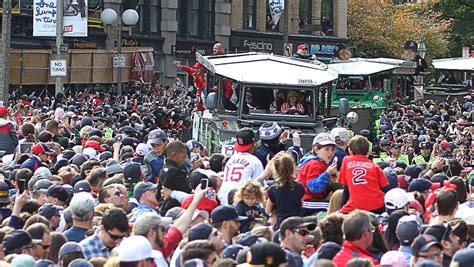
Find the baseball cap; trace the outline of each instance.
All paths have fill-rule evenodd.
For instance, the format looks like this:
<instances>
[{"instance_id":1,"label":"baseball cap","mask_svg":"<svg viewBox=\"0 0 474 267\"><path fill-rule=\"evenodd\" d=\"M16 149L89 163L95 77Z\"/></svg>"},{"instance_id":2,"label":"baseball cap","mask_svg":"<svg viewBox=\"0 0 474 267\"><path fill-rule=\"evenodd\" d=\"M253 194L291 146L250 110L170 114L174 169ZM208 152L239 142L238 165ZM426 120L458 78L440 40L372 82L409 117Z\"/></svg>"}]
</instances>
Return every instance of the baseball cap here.
<instances>
[{"instance_id":1,"label":"baseball cap","mask_svg":"<svg viewBox=\"0 0 474 267\"><path fill-rule=\"evenodd\" d=\"M140 164L132 162L127 164L126 164L123 169L124 179L125 182L131 183L140 181L140 179L142 175L141 171Z\"/></svg>"},{"instance_id":2,"label":"baseball cap","mask_svg":"<svg viewBox=\"0 0 474 267\"><path fill-rule=\"evenodd\" d=\"M87 156L82 154L75 154L69 161L70 163L75 165L80 168L83 163L87 161Z\"/></svg>"},{"instance_id":3,"label":"baseball cap","mask_svg":"<svg viewBox=\"0 0 474 267\"><path fill-rule=\"evenodd\" d=\"M188 241L201 240L208 240L211 236L214 231L214 228L210 225L206 223L202 222L195 225L189 229L188 234Z\"/></svg>"},{"instance_id":4,"label":"baseball cap","mask_svg":"<svg viewBox=\"0 0 474 267\"><path fill-rule=\"evenodd\" d=\"M115 175L115 176L108 178L103 182L102 187L105 187L114 184L124 184L121 175Z\"/></svg>"},{"instance_id":5,"label":"baseball cap","mask_svg":"<svg viewBox=\"0 0 474 267\"><path fill-rule=\"evenodd\" d=\"M392 143L388 140L386 139L384 139L380 141L380 146L391 146Z\"/></svg>"},{"instance_id":6,"label":"baseball cap","mask_svg":"<svg viewBox=\"0 0 474 267\"><path fill-rule=\"evenodd\" d=\"M420 148L423 149L431 149L431 144L428 142L423 142L421 143L420 144Z\"/></svg>"},{"instance_id":7,"label":"baseball cap","mask_svg":"<svg viewBox=\"0 0 474 267\"><path fill-rule=\"evenodd\" d=\"M54 153L54 151L49 148L46 144L42 143L38 143L34 145L31 150L34 155L39 155L44 153L49 155Z\"/></svg>"},{"instance_id":8,"label":"baseball cap","mask_svg":"<svg viewBox=\"0 0 474 267\"><path fill-rule=\"evenodd\" d=\"M47 259L40 259L42 260L38 260L34 266L35 267L54 267L55 265L56 264L52 261ZM17 266L20 267L26 267L24 266Z\"/></svg>"},{"instance_id":9,"label":"baseball cap","mask_svg":"<svg viewBox=\"0 0 474 267\"><path fill-rule=\"evenodd\" d=\"M420 252L425 252L430 248L433 246L438 246L441 250L442 248L440 244L434 236L428 234L424 234L417 237L416 238L413 242L411 246L412 250L412 253L414 256L418 256Z\"/></svg>"},{"instance_id":10,"label":"baseball cap","mask_svg":"<svg viewBox=\"0 0 474 267\"><path fill-rule=\"evenodd\" d=\"M308 49L306 45L305 44L301 44L297 46L297 49Z\"/></svg>"},{"instance_id":11,"label":"baseball cap","mask_svg":"<svg viewBox=\"0 0 474 267\"><path fill-rule=\"evenodd\" d=\"M0 117L6 117L8 114L8 109L6 107L2 106L0 106Z\"/></svg>"},{"instance_id":12,"label":"baseball cap","mask_svg":"<svg viewBox=\"0 0 474 267\"><path fill-rule=\"evenodd\" d=\"M21 254L16 256L15 256L12 261L11 264L12 267L29 267L36 266L35 261L35 259L30 255L25 254Z\"/></svg>"},{"instance_id":13,"label":"baseball cap","mask_svg":"<svg viewBox=\"0 0 474 267\"><path fill-rule=\"evenodd\" d=\"M159 129L154 129L156 130L153 130L149 133L148 138L147 144L149 145L154 144L160 144L167 138L165 133L163 130Z\"/></svg>"},{"instance_id":14,"label":"baseball cap","mask_svg":"<svg viewBox=\"0 0 474 267\"><path fill-rule=\"evenodd\" d=\"M334 139L337 137L339 137L341 141L345 143L346 142L349 140L349 133L347 129L340 127L336 127L331 130L331 135Z\"/></svg>"},{"instance_id":15,"label":"baseball cap","mask_svg":"<svg viewBox=\"0 0 474 267\"><path fill-rule=\"evenodd\" d=\"M9 194L9 188L8 184L2 181L0 181L0 203L5 204L10 203Z\"/></svg>"},{"instance_id":16,"label":"baseball cap","mask_svg":"<svg viewBox=\"0 0 474 267\"><path fill-rule=\"evenodd\" d=\"M409 197L407 193L403 189L399 188L393 188L386 193L384 199L386 208L389 209L394 210L403 208L405 205L409 203Z\"/></svg>"},{"instance_id":17,"label":"baseball cap","mask_svg":"<svg viewBox=\"0 0 474 267\"><path fill-rule=\"evenodd\" d=\"M30 244L38 244L42 242L42 240L38 239L32 239L32 238L29 233L24 230L13 230L13 231L4 236L3 243L4 251L9 252L13 250L18 249Z\"/></svg>"},{"instance_id":18,"label":"baseball cap","mask_svg":"<svg viewBox=\"0 0 474 267\"><path fill-rule=\"evenodd\" d=\"M420 225L417 220L415 215L406 215L400 218L396 228L396 234L397 236L400 241L401 245L410 246L415 238L415 237L419 235L420 231Z\"/></svg>"},{"instance_id":19,"label":"baseball cap","mask_svg":"<svg viewBox=\"0 0 474 267\"><path fill-rule=\"evenodd\" d=\"M202 259L198 258L195 258L187 260L183 263L183 267L206 267L209 265Z\"/></svg>"},{"instance_id":20,"label":"baseball cap","mask_svg":"<svg viewBox=\"0 0 474 267\"><path fill-rule=\"evenodd\" d=\"M245 247L239 244L234 244L227 246L223 251L223 258L230 258L235 260L236 259L238 254L241 250L245 248Z\"/></svg>"},{"instance_id":21,"label":"baseball cap","mask_svg":"<svg viewBox=\"0 0 474 267\"><path fill-rule=\"evenodd\" d=\"M419 166L415 165L409 165L411 166L407 166L407 167L404 174L411 177L412 178L417 179L420 174L422 171L422 170Z\"/></svg>"},{"instance_id":22,"label":"baseball cap","mask_svg":"<svg viewBox=\"0 0 474 267\"><path fill-rule=\"evenodd\" d=\"M255 136L253 130L249 129L243 129L236 133L236 142L234 145L234 150L240 152L245 152L249 150L253 147L255 140Z\"/></svg>"},{"instance_id":23,"label":"baseball cap","mask_svg":"<svg viewBox=\"0 0 474 267\"><path fill-rule=\"evenodd\" d=\"M416 263L415 267L442 267L442 265L435 261L430 259L424 259L426 260L422 260Z\"/></svg>"},{"instance_id":24,"label":"baseball cap","mask_svg":"<svg viewBox=\"0 0 474 267\"><path fill-rule=\"evenodd\" d=\"M406 50L410 50L414 52L416 52L418 48L418 44L414 41L410 40L412 41L406 41L406 42L403 49Z\"/></svg>"},{"instance_id":25,"label":"baseball cap","mask_svg":"<svg viewBox=\"0 0 474 267\"><path fill-rule=\"evenodd\" d=\"M271 140L279 137L282 130L280 126L275 122L266 122L260 126L259 131L258 131L260 139L265 140Z\"/></svg>"},{"instance_id":26,"label":"baseball cap","mask_svg":"<svg viewBox=\"0 0 474 267\"><path fill-rule=\"evenodd\" d=\"M466 95L465 97L464 95L464 99L469 100L473 99L472 98L470 95Z\"/></svg>"},{"instance_id":27,"label":"baseball cap","mask_svg":"<svg viewBox=\"0 0 474 267\"><path fill-rule=\"evenodd\" d=\"M78 243L70 241L65 243L60 247L59 254L59 259L62 259L65 255L76 252L82 252L82 250Z\"/></svg>"},{"instance_id":28,"label":"baseball cap","mask_svg":"<svg viewBox=\"0 0 474 267\"><path fill-rule=\"evenodd\" d=\"M139 143L137 146L135 151L137 155L143 157L149 152L149 148L147 144L143 143Z\"/></svg>"},{"instance_id":29,"label":"baseball cap","mask_svg":"<svg viewBox=\"0 0 474 267\"><path fill-rule=\"evenodd\" d=\"M51 203L45 203L40 207L38 211L40 215L46 217L44 218L50 219L55 215L59 215L59 213L61 209L62 208Z\"/></svg>"},{"instance_id":30,"label":"baseball cap","mask_svg":"<svg viewBox=\"0 0 474 267\"><path fill-rule=\"evenodd\" d=\"M86 180L80 180L82 181L78 181L74 186L74 193L84 192L88 192L88 193L92 192L91 184Z\"/></svg>"},{"instance_id":31,"label":"baseball cap","mask_svg":"<svg viewBox=\"0 0 474 267\"><path fill-rule=\"evenodd\" d=\"M239 216L237 210L234 206L228 205L222 205L217 207L212 211L211 215L212 223L220 223L225 221L234 220L240 221L245 220L249 217L241 216Z\"/></svg>"},{"instance_id":32,"label":"baseball cap","mask_svg":"<svg viewBox=\"0 0 474 267\"><path fill-rule=\"evenodd\" d=\"M387 251L382 257L380 263L381 266L400 266L398 267L406 266L406 263L404 255L401 252L397 251Z\"/></svg>"},{"instance_id":33,"label":"baseball cap","mask_svg":"<svg viewBox=\"0 0 474 267\"><path fill-rule=\"evenodd\" d=\"M326 242L322 244L318 250L317 255L318 253L318 259L325 259L332 260L336 254L340 251L342 247L338 244L334 242Z\"/></svg>"},{"instance_id":34,"label":"baseball cap","mask_svg":"<svg viewBox=\"0 0 474 267\"><path fill-rule=\"evenodd\" d=\"M334 137L327 133L320 133L314 137L312 144L313 146L316 145L322 146L331 145L336 145Z\"/></svg>"},{"instance_id":35,"label":"baseball cap","mask_svg":"<svg viewBox=\"0 0 474 267\"><path fill-rule=\"evenodd\" d=\"M150 258L152 258L152 247L149 241L146 237L139 235L135 235L124 239L120 244L118 248L118 251L120 262L135 262Z\"/></svg>"},{"instance_id":36,"label":"baseball cap","mask_svg":"<svg viewBox=\"0 0 474 267\"><path fill-rule=\"evenodd\" d=\"M86 148L92 148L100 152L104 152L106 150L102 147L101 147L100 143L96 141L90 140L86 141L86 142L84 146Z\"/></svg>"},{"instance_id":37,"label":"baseball cap","mask_svg":"<svg viewBox=\"0 0 474 267\"><path fill-rule=\"evenodd\" d=\"M69 196L67 190L63 187L60 185L53 185L49 187L47 191L47 195L56 198L61 201L65 202L67 201Z\"/></svg>"},{"instance_id":38,"label":"baseball cap","mask_svg":"<svg viewBox=\"0 0 474 267\"><path fill-rule=\"evenodd\" d=\"M142 194L149 190L153 190L157 188L157 185L150 182L140 182L136 184L134 188L133 193L134 196L137 201L140 201Z\"/></svg>"},{"instance_id":39,"label":"baseball cap","mask_svg":"<svg viewBox=\"0 0 474 267\"><path fill-rule=\"evenodd\" d=\"M68 267L94 267L93 264L86 260L81 258L73 260L69 263Z\"/></svg>"},{"instance_id":40,"label":"baseball cap","mask_svg":"<svg viewBox=\"0 0 474 267\"><path fill-rule=\"evenodd\" d=\"M148 213L144 213L138 217L135 221L133 226L133 230L134 234L142 235L147 233L150 229L154 229L160 226L167 228L171 225L172 221L172 219L170 218L161 216L154 212L146 212Z\"/></svg>"},{"instance_id":41,"label":"baseball cap","mask_svg":"<svg viewBox=\"0 0 474 267\"><path fill-rule=\"evenodd\" d=\"M410 180L411 182L411 177L407 175L401 174L402 175L398 175L397 178L400 189L401 188L406 190L408 187Z\"/></svg>"},{"instance_id":42,"label":"baseball cap","mask_svg":"<svg viewBox=\"0 0 474 267\"><path fill-rule=\"evenodd\" d=\"M452 263L458 264L454 266L463 267L471 267L474 261L474 249L470 248L465 248L457 251L454 255L452 259Z\"/></svg>"},{"instance_id":43,"label":"baseball cap","mask_svg":"<svg viewBox=\"0 0 474 267\"><path fill-rule=\"evenodd\" d=\"M278 245L272 242L265 242L256 244L251 247L249 253L251 254L247 258L247 266L257 266L276 267L283 263L287 263L287 259L285 251Z\"/></svg>"},{"instance_id":44,"label":"baseball cap","mask_svg":"<svg viewBox=\"0 0 474 267\"><path fill-rule=\"evenodd\" d=\"M314 230L316 228L316 224L312 222L308 222L304 220L304 218L298 216L294 216L286 219L281 223L280 228L280 238L283 239L286 230L291 230L299 228L307 227L310 231Z\"/></svg>"},{"instance_id":45,"label":"baseball cap","mask_svg":"<svg viewBox=\"0 0 474 267\"><path fill-rule=\"evenodd\" d=\"M432 182L425 178L419 178L414 180L413 180L408 187L408 192L415 192L413 191L420 192L425 192L431 189L434 190L440 187L440 183L432 183Z\"/></svg>"}]
</instances>

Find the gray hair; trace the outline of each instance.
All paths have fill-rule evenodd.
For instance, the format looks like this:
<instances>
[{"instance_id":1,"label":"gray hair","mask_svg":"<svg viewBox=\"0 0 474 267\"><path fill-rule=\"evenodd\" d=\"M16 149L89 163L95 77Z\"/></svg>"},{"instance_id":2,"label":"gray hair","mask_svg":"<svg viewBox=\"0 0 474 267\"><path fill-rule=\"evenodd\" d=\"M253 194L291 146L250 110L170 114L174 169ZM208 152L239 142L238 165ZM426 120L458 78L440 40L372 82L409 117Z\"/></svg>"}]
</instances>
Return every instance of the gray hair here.
<instances>
[{"instance_id":1,"label":"gray hair","mask_svg":"<svg viewBox=\"0 0 474 267\"><path fill-rule=\"evenodd\" d=\"M133 229L133 234L138 235L146 236L149 230L152 229L157 228L160 224L161 218L157 213L153 212L146 212L148 213L144 213L138 217L134 224Z\"/></svg>"},{"instance_id":2,"label":"gray hair","mask_svg":"<svg viewBox=\"0 0 474 267\"><path fill-rule=\"evenodd\" d=\"M353 210L349 215L344 221L342 226L345 237L346 240L351 241L355 241L360 239L366 231L372 228L370 216L368 212L361 210Z\"/></svg>"},{"instance_id":3,"label":"gray hair","mask_svg":"<svg viewBox=\"0 0 474 267\"><path fill-rule=\"evenodd\" d=\"M95 201L91 194L86 192L81 192L74 195L70 203L70 207L72 215L73 220L82 221L88 221L93 219L94 213Z\"/></svg>"}]
</instances>

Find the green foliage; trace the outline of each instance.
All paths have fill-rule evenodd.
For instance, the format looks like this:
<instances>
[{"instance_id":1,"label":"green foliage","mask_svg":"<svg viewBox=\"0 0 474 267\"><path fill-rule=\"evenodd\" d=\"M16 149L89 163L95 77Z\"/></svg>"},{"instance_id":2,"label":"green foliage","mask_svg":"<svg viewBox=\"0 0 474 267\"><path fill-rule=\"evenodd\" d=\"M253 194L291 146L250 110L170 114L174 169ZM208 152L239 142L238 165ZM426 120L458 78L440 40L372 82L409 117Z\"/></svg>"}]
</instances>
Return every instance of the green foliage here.
<instances>
[{"instance_id":1,"label":"green foliage","mask_svg":"<svg viewBox=\"0 0 474 267\"><path fill-rule=\"evenodd\" d=\"M474 49L474 29L474 1L470 0L440 0L433 5L434 10L441 13L444 18L452 20L453 27L452 28L452 36L449 41L449 48L451 56L461 56L462 47L466 46L471 47L471 50Z\"/></svg>"}]
</instances>

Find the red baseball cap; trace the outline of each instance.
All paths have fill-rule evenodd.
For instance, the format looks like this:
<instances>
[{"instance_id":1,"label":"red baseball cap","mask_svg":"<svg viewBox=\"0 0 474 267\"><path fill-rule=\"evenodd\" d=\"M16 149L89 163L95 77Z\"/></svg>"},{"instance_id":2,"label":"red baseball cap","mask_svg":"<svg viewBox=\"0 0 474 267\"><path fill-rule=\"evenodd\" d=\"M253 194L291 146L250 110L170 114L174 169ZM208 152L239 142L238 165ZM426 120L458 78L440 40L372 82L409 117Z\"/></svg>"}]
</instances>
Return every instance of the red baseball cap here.
<instances>
[{"instance_id":1,"label":"red baseball cap","mask_svg":"<svg viewBox=\"0 0 474 267\"><path fill-rule=\"evenodd\" d=\"M101 147L100 143L96 141L95 141L90 140L85 143L85 148L88 148L89 147L94 149L100 152L104 152L106 150L102 147Z\"/></svg>"},{"instance_id":2,"label":"red baseball cap","mask_svg":"<svg viewBox=\"0 0 474 267\"><path fill-rule=\"evenodd\" d=\"M308 49L306 45L304 44L300 44L302 45L298 45L297 48L298 49Z\"/></svg>"},{"instance_id":3,"label":"red baseball cap","mask_svg":"<svg viewBox=\"0 0 474 267\"><path fill-rule=\"evenodd\" d=\"M6 117L8 113L8 109L6 107L2 106L0 108L0 117Z\"/></svg>"},{"instance_id":4,"label":"red baseball cap","mask_svg":"<svg viewBox=\"0 0 474 267\"><path fill-rule=\"evenodd\" d=\"M34 145L31 150L34 155L39 155L44 153L49 155L54 153L54 151L49 148L46 144L42 143L38 143Z\"/></svg>"},{"instance_id":5,"label":"red baseball cap","mask_svg":"<svg viewBox=\"0 0 474 267\"><path fill-rule=\"evenodd\" d=\"M255 136L253 130L249 129L244 129L239 131L236 135L236 142L234 145L234 150L240 152L246 152L250 150L254 145L255 140Z\"/></svg>"}]
</instances>

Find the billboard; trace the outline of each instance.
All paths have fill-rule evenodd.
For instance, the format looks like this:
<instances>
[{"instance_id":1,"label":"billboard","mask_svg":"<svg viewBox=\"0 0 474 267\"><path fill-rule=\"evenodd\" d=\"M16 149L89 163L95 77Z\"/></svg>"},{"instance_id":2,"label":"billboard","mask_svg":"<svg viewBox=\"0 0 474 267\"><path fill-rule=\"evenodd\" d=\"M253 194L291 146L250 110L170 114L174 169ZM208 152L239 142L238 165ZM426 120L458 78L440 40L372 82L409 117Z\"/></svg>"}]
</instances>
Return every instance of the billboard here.
<instances>
[{"instance_id":1,"label":"billboard","mask_svg":"<svg viewBox=\"0 0 474 267\"><path fill-rule=\"evenodd\" d=\"M63 26L63 32L65 37L87 37L87 18L88 12L86 0L60 0L64 1ZM52 37L56 35L57 7L57 0L34 0L33 17L33 36L48 36Z\"/></svg>"}]
</instances>

